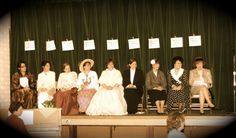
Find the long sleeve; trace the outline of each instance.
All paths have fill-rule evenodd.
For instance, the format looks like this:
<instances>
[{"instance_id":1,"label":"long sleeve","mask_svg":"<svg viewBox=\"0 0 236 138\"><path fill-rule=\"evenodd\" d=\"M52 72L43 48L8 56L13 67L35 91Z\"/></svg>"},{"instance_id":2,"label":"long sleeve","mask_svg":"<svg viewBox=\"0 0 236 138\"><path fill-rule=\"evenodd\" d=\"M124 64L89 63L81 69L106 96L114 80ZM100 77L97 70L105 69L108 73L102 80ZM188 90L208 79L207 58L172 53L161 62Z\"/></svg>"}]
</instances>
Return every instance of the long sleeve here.
<instances>
[{"instance_id":1,"label":"long sleeve","mask_svg":"<svg viewBox=\"0 0 236 138\"><path fill-rule=\"evenodd\" d=\"M130 84L130 77L128 73L129 73L129 70L125 70L122 76L123 76L123 87L125 87Z\"/></svg>"},{"instance_id":2,"label":"long sleeve","mask_svg":"<svg viewBox=\"0 0 236 138\"><path fill-rule=\"evenodd\" d=\"M36 88L36 80L33 74L29 73L29 78L28 76L29 81L29 85L30 89L31 89L35 90Z\"/></svg>"},{"instance_id":3,"label":"long sleeve","mask_svg":"<svg viewBox=\"0 0 236 138\"><path fill-rule=\"evenodd\" d=\"M90 74L89 76L91 83L89 84L89 88L93 88L97 90L98 88L98 77L96 72L94 71L90 71L91 76Z\"/></svg>"},{"instance_id":4,"label":"long sleeve","mask_svg":"<svg viewBox=\"0 0 236 138\"><path fill-rule=\"evenodd\" d=\"M193 86L194 81L193 70L190 71L189 80L189 85L192 86Z\"/></svg>"},{"instance_id":5,"label":"long sleeve","mask_svg":"<svg viewBox=\"0 0 236 138\"><path fill-rule=\"evenodd\" d=\"M51 71L46 74L44 73L40 73L38 76L37 86L37 90L40 91L40 89L44 88L49 89L55 89L55 72Z\"/></svg>"},{"instance_id":6,"label":"long sleeve","mask_svg":"<svg viewBox=\"0 0 236 138\"><path fill-rule=\"evenodd\" d=\"M150 72L148 72L146 76L146 79L145 84L147 89L153 89L151 86L151 81Z\"/></svg>"},{"instance_id":7,"label":"long sleeve","mask_svg":"<svg viewBox=\"0 0 236 138\"><path fill-rule=\"evenodd\" d=\"M11 82L12 86L11 87L12 92L13 91L17 90L21 88L19 81L19 77L18 73L16 73L12 75Z\"/></svg>"},{"instance_id":8,"label":"long sleeve","mask_svg":"<svg viewBox=\"0 0 236 138\"><path fill-rule=\"evenodd\" d=\"M134 86L135 85L138 87L140 87L140 89L143 89L143 85L145 84L145 80L142 70L138 69L137 70L137 76L139 76L137 80L137 81L134 82ZM136 76L135 75L135 77L136 77ZM135 78L135 80L136 80L136 79Z\"/></svg>"},{"instance_id":9,"label":"long sleeve","mask_svg":"<svg viewBox=\"0 0 236 138\"><path fill-rule=\"evenodd\" d=\"M165 89L166 89L167 83L166 78L163 72L160 72L161 76L162 87Z\"/></svg>"}]
</instances>

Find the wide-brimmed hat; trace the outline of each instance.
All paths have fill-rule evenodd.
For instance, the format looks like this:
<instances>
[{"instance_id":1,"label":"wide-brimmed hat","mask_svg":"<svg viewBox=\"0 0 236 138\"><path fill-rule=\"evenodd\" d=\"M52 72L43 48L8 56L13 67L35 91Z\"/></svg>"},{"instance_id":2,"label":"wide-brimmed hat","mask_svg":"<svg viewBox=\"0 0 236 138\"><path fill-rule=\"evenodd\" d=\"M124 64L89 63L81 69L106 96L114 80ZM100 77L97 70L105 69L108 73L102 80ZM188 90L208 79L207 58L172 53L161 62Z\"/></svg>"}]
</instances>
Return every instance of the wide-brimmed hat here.
<instances>
[{"instance_id":1,"label":"wide-brimmed hat","mask_svg":"<svg viewBox=\"0 0 236 138\"><path fill-rule=\"evenodd\" d=\"M89 62L92 68L94 64L94 61L91 59L84 59L79 65L79 69L81 72L85 69L83 67L86 62Z\"/></svg>"}]
</instances>

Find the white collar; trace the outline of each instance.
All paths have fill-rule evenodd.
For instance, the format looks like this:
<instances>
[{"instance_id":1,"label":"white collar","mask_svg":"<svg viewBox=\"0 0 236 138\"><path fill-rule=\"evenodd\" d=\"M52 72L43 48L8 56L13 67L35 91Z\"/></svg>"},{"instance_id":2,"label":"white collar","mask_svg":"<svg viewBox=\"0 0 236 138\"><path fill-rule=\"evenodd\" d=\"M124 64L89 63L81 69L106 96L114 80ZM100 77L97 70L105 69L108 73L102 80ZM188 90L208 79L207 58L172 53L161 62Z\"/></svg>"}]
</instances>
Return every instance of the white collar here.
<instances>
[{"instance_id":1,"label":"white collar","mask_svg":"<svg viewBox=\"0 0 236 138\"><path fill-rule=\"evenodd\" d=\"M175 80L180 83L183 83L178 79L182 76L184 69L182 68L181 67L176 75L175 70L173 67L173 70L172 68L170 72L174 80Z\"/></svg>"}]
</instances>

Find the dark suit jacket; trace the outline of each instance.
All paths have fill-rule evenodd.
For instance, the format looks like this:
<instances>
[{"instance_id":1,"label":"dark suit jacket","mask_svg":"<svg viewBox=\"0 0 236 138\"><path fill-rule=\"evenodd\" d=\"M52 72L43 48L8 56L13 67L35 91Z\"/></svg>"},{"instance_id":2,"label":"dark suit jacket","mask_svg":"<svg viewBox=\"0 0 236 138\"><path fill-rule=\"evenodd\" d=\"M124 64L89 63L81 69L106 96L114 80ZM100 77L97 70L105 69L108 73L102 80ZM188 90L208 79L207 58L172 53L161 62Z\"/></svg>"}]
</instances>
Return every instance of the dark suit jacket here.
<instances>
[{"instance_id":1,"label":"dark suit jacket","mask_svg":"<svg viewBox=\"0 0 236 138\"><path fill-rule=\"evenodd\" d=\"M138 95L139 93L141 97L143 93L143 88L145 80L144 81L144 76L142 70L136 68L135 75L134 74L133 86L134 84L137 88ZM122 75L123 77L123 85L124 89L128 84L131 84L130 77L130 69L128 69L124 71Z\"/></svg>"}]
</instances>

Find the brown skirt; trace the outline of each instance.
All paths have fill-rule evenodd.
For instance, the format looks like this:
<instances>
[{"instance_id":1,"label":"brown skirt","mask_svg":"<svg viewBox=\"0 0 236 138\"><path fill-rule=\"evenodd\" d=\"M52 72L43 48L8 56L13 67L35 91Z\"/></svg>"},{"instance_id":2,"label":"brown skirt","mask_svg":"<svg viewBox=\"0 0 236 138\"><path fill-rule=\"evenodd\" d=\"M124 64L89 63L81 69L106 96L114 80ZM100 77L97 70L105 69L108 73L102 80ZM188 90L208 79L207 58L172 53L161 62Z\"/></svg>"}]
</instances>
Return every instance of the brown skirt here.
<instances>
[{"instance_id":1,"label":"brown skirt","mask_svg":"<svg viewBox=\"0 0 236 138\"><path fill-rule=\"evenodd\" d=\"M61 114L64 115L77 115L79 113L79 109L77 101L77 97L78 93L77 94L77 89L70 89L72 90L60 91L60 90L56 92L55 96L54 94L55 107L60 108L62 108L62 110Z\"/></svg>"},{"instance_id":2,"label":"brown skirt","mask_svg":"<svg viewBox=\"0 0 236 138\"><path fill-rule=\"evenodd\" d=\"M94 89L88 89L86 90L80 90L78 93L78 97L79 111L82 112L86 112L87 108L89 105L91 100L96 92L96 90Z\"/></svg>"},{"instance_id":3,"label":"brown skirt","mask_svg":"<svg viewBox=\"0 0 236 138\"><path fill-rule=\"evenodd\" d=\"M26 109L33 108L34 104L34 97L33 99L34 91L30 89L25 90L27 89L19 89L15 91L12 93L11 101L14 102L21 102L23 104L23 108Z\"/></svg>"}]
</instances>

